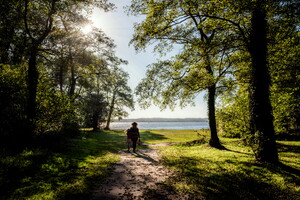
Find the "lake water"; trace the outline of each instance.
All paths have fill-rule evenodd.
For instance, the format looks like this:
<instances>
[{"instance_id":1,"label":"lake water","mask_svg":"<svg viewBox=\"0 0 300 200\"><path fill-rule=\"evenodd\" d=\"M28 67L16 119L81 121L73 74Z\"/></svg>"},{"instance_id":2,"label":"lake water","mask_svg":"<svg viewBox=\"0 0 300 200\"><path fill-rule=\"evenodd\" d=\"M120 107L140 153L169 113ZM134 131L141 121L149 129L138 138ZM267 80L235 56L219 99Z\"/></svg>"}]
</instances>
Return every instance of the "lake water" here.
<instances>
[{"instance_id":1,"label":"lake water","mask_svg":"<svg viewBox=\"0 0 300 200\"><path fill-rule=\"evenodd\" d=\"M138 122L138 128L141 129L176 129L180 130L189 129L193 130L198 129L209 129L209 127L208 122ZM131 122L112 122L110 126L111 129L126 129L130 128L131 124Z\"/></svg>"}]
</instances>

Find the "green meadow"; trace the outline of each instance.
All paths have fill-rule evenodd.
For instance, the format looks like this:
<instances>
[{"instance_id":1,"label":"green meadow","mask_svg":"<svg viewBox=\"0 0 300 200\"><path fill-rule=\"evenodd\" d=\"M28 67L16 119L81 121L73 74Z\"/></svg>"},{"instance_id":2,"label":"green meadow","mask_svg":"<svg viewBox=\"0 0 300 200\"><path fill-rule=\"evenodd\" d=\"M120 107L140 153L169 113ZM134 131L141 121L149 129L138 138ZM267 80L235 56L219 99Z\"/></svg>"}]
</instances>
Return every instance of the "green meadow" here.
<instances>
[{"instance_id":1,"label":"green meadow","mask_svg":"<svg viewBox=\"0 0 300 200\"><path fill-rule=\"evenodd\" d=\"M170 143L173 145L159 147L162 158L162 162L165 166L173 171L176 175L171 177L159 187L198 199L300 199L300 141L278 141L278 147L281 164L276 166L256 162L250 148L244 146L241 140L237 139L219 138L227 150L218 150L207 146L208 135L207 131L179 130L141 130L142 141L146 144ZM55 142L46 149L36 149L28 150L16 155L12 155L2 152L0 162L0 186L1 190L0 199L90 199L93 190L99 186L104 177L108 175L113 164L119 160L118 151L126 149L124 131L114 131L94 132L84 131L81 136L75 139L67 139L62 142ZM153 195L156 191L149 191L149 199ZM189 142L197 140L201 142ZM146 146L142 148L152 148Z\"/></svg>"}]
</instances>

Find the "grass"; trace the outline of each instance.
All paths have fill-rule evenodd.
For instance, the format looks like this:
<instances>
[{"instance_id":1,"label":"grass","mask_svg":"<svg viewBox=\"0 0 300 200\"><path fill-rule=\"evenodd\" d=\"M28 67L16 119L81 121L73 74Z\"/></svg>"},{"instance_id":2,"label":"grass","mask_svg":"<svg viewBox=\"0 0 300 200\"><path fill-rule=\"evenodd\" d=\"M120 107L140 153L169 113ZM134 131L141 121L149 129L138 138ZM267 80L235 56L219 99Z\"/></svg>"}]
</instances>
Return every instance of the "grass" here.
<instances>
[{"instance_id":1,"label":"grass","mask_svg":"<svg viewBox=\"0 0 300 200\"><path fill-rule=\"evenodd\" d=\"M168 143L188 142L189 141L196 140L203 137L207 137L208 130L201 130L140 130L141 140L144 142L148 144Z\"/></svg>"},{"instance_id":2,"label":"grass","mask_svg":"<svg viewBox=\"0 0 300 200\"><path fill-rule=\"evenodd\" d=\"M108 131L104 132L84 132L81 137L76 139L68 140L64 147L54 151L37 149L24 151L20 154L12 156L6 155L1 155L0 162L0 187L2 191L0 194L0 199L89 199L91 196L91 190L101 183L101 181L110 171L110 166L119 159L117 151L124 148L124 133L116 131Z\"/></svg>"},{"instance_id":3,"label":"grass","mask_svg":"<svg viewBox=\"0 0 300 200\"><path fill-rule=\"evenodd\" d=\"M164 187L177 192L188 195L193 199L286 199L300 199L300 142L278 142L280 161L281 159L282 165L278 166L259 164L254 160L254 156L251 150L243 145L241 141L236 139L221 138L223 145L229 150L218 150L210 147L206 144L190 146L182 145L178 145L166 147L161 147L162 160L164 164L176 172L176 176L168 180Z\"/></svg>"},{"instance_id":4,"label":"grass","mask_svg":"<svg viewBox=\"0 0 300 200\"><path fill-rule=\"evenodd\" d=\"M210 147L206 144L185 145L186 142L199 139L204 139L208 140L207 131L179 130L141 130L141 140L147 144L168 143L179 143L172 146L160 147L163 164L175 172L176 176L169 178L166 183L159 185L165 189L186 195L193 199L282 199L287 200L300 199L300 141L282 141L278 142L279 157L283 165L277 166L267 165L256 162L250 148L244 146L239 139L220 138L223 144L228 150L218 150ZM0 199L90 199L93 189L100 185L103 178L109 174L112 164L119 160L117 152L121 149L126 149L124 132L120 131L107 131L103 132L83 132L80 138L69 140L65 143L64 148L57 148L50 150L40 149L28 150L16 155L1 155L0 162ZM150 195L158 191L149 191Z\"/></svg>"}]
</instances>

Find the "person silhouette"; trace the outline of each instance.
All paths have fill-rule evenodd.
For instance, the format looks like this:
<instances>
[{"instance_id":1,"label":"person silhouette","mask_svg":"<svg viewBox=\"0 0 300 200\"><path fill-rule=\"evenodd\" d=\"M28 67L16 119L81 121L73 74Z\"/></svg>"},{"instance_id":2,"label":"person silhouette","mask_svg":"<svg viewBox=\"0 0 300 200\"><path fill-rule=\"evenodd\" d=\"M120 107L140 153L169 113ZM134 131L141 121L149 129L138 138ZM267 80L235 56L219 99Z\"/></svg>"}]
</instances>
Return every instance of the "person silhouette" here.
<instances>
[{"instance_id":1,"label":"person silhouette","mask_svg":"<svg viewBox=\"0 0 300 200\"><path fill-rule=\"evenodd\" d=\"M133 152L136 153L136 148L137 142L140 137L139 130L137 126L138 124L135 122L132 123L130 128L126 130L127 138L128 147L128 151L126 152L130 152L130 144L132 143Z\"/></svg>"}]
</instances>

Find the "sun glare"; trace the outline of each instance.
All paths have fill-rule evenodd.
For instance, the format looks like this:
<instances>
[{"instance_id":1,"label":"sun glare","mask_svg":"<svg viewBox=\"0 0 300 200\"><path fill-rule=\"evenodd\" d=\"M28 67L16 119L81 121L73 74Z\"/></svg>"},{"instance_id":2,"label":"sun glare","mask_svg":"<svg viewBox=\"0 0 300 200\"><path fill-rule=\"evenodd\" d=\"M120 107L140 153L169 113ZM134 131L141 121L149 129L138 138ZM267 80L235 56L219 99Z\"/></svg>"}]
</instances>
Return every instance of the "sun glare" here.
<instances>
[{"instance_id":1,"label":"sun glare","mask_svg":"<svg viewBox=\"0 0 300 200\"><path fill-rule=\"evenodd\" d=\"M87 34L91 32L93 28L91 24L88 24L84 26L81 28L81 31L85 34Z\"/></svg>"},{"instance_id":2,"label":"sun glare","mask_svg":"<svg viewBox=\"0 0 300 200\"><path fill-rule=\"evenodd\" d=\"M108 34L111 33L108 31L110 31L109 27L112 26L111 13L107 13L103 11L98 8L96 9L94 9L93 13L90 17L90 19L95 27L99 28L104 31L104 32Z\"/></svg>"}]
</instances>

